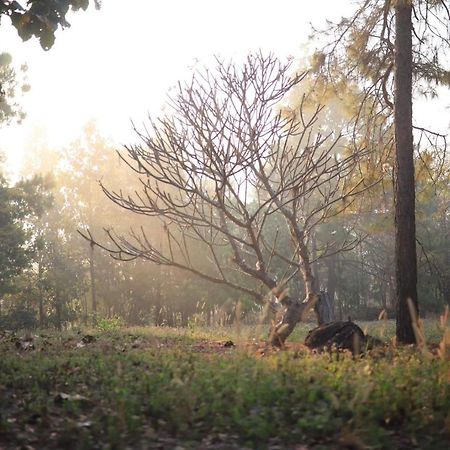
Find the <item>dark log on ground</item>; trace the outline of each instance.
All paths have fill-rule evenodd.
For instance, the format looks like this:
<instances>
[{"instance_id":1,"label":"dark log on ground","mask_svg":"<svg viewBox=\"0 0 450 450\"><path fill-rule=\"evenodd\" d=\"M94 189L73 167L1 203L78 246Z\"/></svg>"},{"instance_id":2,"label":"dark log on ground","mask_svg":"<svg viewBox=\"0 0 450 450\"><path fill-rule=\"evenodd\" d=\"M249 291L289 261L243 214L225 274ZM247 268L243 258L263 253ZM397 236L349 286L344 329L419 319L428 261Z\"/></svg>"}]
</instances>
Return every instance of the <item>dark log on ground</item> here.
<instances>
[{"instance_id":1,"label":"dark log on ground","mask_svg":"<svg viewBox=\"0 0 450 450\"><path fill-rule=\"evenodd\" d=\"M305 340L305 345L311 349L324 350L329 350L333 348L341 350L350 350L355 356L361 353L366 349L367 343L367 338L359 326L350 321L338 321L322 325L310 331Z\"/></svg>"}]
</instances>

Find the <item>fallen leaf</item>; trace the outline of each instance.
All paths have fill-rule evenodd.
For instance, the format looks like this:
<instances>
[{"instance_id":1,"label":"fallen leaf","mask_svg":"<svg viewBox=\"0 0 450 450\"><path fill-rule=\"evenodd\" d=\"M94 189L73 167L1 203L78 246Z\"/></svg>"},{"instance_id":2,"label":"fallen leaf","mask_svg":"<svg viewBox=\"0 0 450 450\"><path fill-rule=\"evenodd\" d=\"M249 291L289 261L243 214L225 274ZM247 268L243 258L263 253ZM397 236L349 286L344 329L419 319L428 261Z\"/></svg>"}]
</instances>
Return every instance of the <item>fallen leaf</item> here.
<instances>
[{"instance_id":1,"label":"fallen leaf","mask_svg":"<svg viewBox=\"0 0 450 450\"><path fill-rule=\"evenodd\" d=\"M67 401L72 401L85 402L89 401L89 399L79 394L69 394L62 392L59 393L55 395L54 402L57 404L61 404Z\"/></svg>"}]
</instances>

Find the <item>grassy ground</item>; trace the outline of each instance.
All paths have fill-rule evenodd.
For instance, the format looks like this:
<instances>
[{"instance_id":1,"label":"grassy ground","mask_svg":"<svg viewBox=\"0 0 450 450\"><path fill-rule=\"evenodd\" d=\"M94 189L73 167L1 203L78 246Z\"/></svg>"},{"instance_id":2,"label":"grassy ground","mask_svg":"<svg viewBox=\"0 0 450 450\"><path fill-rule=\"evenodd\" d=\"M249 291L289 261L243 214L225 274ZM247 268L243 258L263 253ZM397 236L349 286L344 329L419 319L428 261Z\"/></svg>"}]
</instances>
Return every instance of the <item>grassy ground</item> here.
<instances>
[{"instance_id":1,"label":"grassy ground","mask_svg":"<svg viewBox=\"0 0 450 450\"><path fill-rule=\"evenodd\" d=\"M450 363L443 354L406 348L399 350L392 346L362 358L340 353L318 355L309 352L300 343L309 327L303 326L297 331L288 349L276 352L265 348L259 339L266 330L251 327L179 330L160 328L73 331L62 333L43 332L30 335L0 332L0 449L123 449L232 449L243 448L298 449L412 449L450 449ZM373 334L389 339L393 332L393 323L360 324ZM438 342L443 332L430 322L426 327L429 340Z\"/></svg>"}]
</instances>

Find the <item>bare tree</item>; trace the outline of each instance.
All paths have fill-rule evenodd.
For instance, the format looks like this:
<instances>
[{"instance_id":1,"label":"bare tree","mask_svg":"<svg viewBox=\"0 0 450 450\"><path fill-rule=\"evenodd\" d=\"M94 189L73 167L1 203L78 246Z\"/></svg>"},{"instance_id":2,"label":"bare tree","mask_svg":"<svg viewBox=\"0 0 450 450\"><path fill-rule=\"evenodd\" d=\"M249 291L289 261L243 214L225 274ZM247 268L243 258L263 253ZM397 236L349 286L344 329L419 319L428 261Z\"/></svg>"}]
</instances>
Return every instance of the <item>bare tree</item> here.
<instances>
[{"instance_id":1,"label":"bare tree","mask_svg":"<svg viewBox=\"0 0 450 450\"><path fill-rule=\"evenodd\" d=\"M166 116L150 121L150 127L137 132L142 142L128 147L121 157L140 178L142 190L131 195L102 186L106 194L112 201L126 209L145 216L155 216L161 220L165 233L165 241L163 247L144 229L132 230L128 236L119 236L112 230L107 230L111 245L100 245L118 259L144 258L155 263L186 270L212 282L230 286L277 312L279 318L272 328L270 340L272 344L282 345L304 313L317 302L318 294L313 288L314 280L308 247L312 230L351 205L356 194L362 190L362 183L350 183L350 175L362 152L345 153L340 134L322 135L315 126L322 109L322 105L307 113L302 105L295 111L280 107L287 92L304 78L305 74L292 73L291 64L281 62L271 55L249 55L243 64L227 63L218 60L216 70L197 72L188 84L179 83L175 94L170 97ZM295 276L301 276L305 285L306 299L291 298L287 291L288 282ZM285 229L279 228L271 242L267 240L266 226L273 216L284 217ZM289 232L291 245L288 253L279 246L279 233ZM353 247L357 238L350 234L340 249ZM207 264L194 256L200 249L207 251ZM279 266L288 267L280 277Z\"/></svg>"}]
</instances>

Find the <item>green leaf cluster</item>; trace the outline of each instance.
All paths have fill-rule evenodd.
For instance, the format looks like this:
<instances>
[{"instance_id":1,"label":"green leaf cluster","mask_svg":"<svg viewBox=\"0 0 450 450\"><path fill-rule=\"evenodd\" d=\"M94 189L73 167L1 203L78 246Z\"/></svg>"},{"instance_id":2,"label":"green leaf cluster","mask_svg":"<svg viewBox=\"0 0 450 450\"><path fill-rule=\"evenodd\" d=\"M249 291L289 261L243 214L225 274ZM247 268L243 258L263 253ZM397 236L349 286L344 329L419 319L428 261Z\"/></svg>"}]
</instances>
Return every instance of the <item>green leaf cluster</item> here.
<instances>
[{"instance_id":1,"label":"green leaf cluster","mask_svg":"<svg viewBox=\"0 0 450 450\"><path fill-rule=\"evenodd\" d=\"M9 16L12 24L16 29L21 39L25 41L33 37L38 38L42 48L47 51L53 46L55 39L55 34L58 29L70 27L70 23L67 21L66 17L69 11L86 10L91 2L88 0L27 0L26 2L12 1L8 1L0 3L0 20L3 15ZM95 7L100 7L100 0L94 0Z\"/></svg>"}]
</instances>

